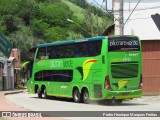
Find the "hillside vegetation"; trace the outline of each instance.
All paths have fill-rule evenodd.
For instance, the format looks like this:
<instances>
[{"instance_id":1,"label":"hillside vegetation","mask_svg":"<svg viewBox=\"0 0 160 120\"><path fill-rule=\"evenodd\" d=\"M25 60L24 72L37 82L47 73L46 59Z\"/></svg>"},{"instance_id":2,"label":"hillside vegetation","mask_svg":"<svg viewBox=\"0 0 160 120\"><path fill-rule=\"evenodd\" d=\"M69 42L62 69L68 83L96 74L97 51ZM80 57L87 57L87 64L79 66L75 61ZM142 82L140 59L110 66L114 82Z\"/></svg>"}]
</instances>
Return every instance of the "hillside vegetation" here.
<instances>
[{"instance_id":1,"label":"hillside vegetation","mask_svg":"<svg viewBox=\"0 0 160 120\"><path fill-rule=\"evenodd\" d=\"M86 37L90 37L89 34L93 36L100 35L111 23L112 25L113 18L109 16L105 13L99 9L93 6L88 4L85 0L0 0L0 30L8 39L11 43L12 41L13 47L21 49L22 52L26 51L32 46L36 44L43 43L73 39L77 39ZM77 24L71 23L67 21L68 18L72 20ZM79 5L79 2L85 2L84 6ZM76 24L80 25L82 27L89 33L86 32L78 26Z\"/></svg>"}]
</instances>

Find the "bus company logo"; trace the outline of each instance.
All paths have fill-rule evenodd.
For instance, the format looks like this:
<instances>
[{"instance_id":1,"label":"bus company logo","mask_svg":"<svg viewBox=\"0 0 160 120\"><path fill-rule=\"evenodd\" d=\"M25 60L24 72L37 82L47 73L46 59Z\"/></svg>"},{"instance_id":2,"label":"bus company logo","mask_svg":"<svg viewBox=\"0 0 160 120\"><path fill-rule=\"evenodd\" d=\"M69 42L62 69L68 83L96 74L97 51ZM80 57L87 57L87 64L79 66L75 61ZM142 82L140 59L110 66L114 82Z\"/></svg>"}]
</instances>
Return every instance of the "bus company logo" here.
<instances>
[{"instance_id":1,"label":"bus company logo","mask_svg":"<svg viewBox=\"0 0 160 120\"><path fill-rule=\"evenodd\" d=\"M124 87L126 83L130 82L130 80L121 80L117 83L113 83L113 86L114 84L117 88L119 90Z\"/></svg>"},{"instance_id":2,"label":"bus company logo","mask_svg":"<svg viewBox=\"0 0 160 120\"><path fill-rule=\"evenodd\" d=\"M127 46L125 45L130 46L138 46L138 41L134 40L132 41L109 41L110 48L112 46Z\"/></svg>"},{"instance_id":3,"label":"bus company logo","mask_svg":"<svg viewBox=\"0 0 160 120\"><path fill-rule=\"evenodd\" d=\"M63 67L63 61L56 61L54 59L51 63L51 68L58 67Z\"/></svg>"},{"instance_id":4,"label":"bus company logo","mask_svg":"<svg viewBox=\"0 0 160 120\"><path fill-rule=\"evenodd\" d=\"M58 67L58 68L65 67L73 67L73 61L71 60L64 61L56 60L57 61L53 60L51 63L51 68Z\"/></svg>"},{"instance_id":5,"label":"bus company logo","mask_svg":"<svg viewBox=\"0 0 160 120\"><path fill-rule=\"evenodd\" d=\"M90 69L94 63L98 61L99 60L93 59L89 59L85 61L84 60L83 67L83 79L84 81L87 77L89 73Z\"/></svg>"}]
</instances>

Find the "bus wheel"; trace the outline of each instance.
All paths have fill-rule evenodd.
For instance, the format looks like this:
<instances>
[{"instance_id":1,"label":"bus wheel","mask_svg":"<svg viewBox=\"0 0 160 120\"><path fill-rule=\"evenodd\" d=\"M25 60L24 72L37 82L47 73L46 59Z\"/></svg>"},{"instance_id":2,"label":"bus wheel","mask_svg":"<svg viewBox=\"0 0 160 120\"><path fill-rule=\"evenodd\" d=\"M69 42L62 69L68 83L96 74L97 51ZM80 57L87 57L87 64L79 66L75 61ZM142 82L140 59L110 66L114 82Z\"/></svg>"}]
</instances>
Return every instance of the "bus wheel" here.
<instances>
[{"instance_id":1,"label":"bus wheel","mask_svg":"<svg viewBox=\"0 0 160 120\"><path fill-rule=\"evenodd\" d=\"M123 99L115 99L114 102L114 104L118 105L122 104Z\"/></svg>"},{"instance_id":2,"label":"bus wheel","mask_svg":"<svg viewBox=\"0 0 160 120\"><path fill-rule=\"evenodd\" d=\"M40 89L38 87L37 94L38 94L38 98L42 98L42 93Z\"/></svg>"},{"instance_id":3,"label":"bus wheel","mask_svg":"<svg viewBox=\"0 0 160 120\"><path fill-rule=\"evenodd\" d=\"M88 90L86 89L84 89L83 94L83 101L85 104L89 104L90 103Z\"/></svg>"},{"instance_id":4,"label":"bus wheel","mask_svg":"<svg viewBox=\"0 0 160 120\"><path fill-rule=\"evenodd\" d=\"M44 92L44 98L47 99L48 99L47 91L45 87Z\"/></svg>"},{"instance_id":5,"label":"bus wheel","mask_svg":"<svg viewBox=\"0 0 160 120\"><path fill-rule=\"evenodd\" d=\"M81 100L81 95L78 89L76 88L75 90L74 88L73 95L74 102L79 103Z\"/></svg>"}]
</instances>

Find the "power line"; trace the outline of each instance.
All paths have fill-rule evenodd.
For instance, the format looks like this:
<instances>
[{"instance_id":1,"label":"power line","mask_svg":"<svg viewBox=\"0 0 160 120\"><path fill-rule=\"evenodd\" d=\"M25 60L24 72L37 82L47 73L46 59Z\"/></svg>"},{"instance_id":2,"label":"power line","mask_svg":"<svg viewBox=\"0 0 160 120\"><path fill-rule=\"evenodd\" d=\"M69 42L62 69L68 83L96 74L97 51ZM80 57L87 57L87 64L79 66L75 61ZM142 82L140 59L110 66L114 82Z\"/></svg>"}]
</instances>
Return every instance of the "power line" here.
<instances>
[{"instance_id":1,"label":"power line","mask_svg":"<svg viewBox=\"0 0 160 120\"><path fill-rule=\"evenodd\" d=\"M134 11L139 11L152 9L156 9L160 8L160 6L155 6L146 8L137 9ZM125 11L126 12L130 10L128 9L124 10L117 10L120 11ZM113 10L113 12L114 12L114 11Z\"/></svg>"},{"instance_id":2,"label":"power line","mask_svg":"<svg viewBox=\"0 0 160 120\"><path fill-rule=\"evenodd\" d=\"M140 18L130 19L128 20L135 20L146 19L150 19L152 17L148 17L144 18Z\"/></svg>"},{"instance_id":3,"label":"power line","mask_svg":"<svg viewBox=\"0 0 160 120\"><path fill-rule=\"evenodd\" d=\"M127 19L123 25L124 26L134 11L138 5L141 1L141 0L138 1L138 2L132 11L130 15L129 15Z\"/></svg>"},{"instance_id":4,"label":"power line","mask_svg":"<svg viewBox=\"0 0 160 120\"><path fill-rule=\"evenodd\" d=\"M111 13L111 12L107 10L94 0L93 1L104 10L110 15L113 16L114 19L117 20L118 20L118 19L114 17L113 13Z\"/></svg>"},{"instance_id":5,"label":"power line","mask_svg":"<svg viewBox=\"0 0 160 120\"><path fill-rule=\"evenodd\" d=\"M102 8L104 1L104 0L103 0L101 6Z\"/></svg>"}]
</instances>

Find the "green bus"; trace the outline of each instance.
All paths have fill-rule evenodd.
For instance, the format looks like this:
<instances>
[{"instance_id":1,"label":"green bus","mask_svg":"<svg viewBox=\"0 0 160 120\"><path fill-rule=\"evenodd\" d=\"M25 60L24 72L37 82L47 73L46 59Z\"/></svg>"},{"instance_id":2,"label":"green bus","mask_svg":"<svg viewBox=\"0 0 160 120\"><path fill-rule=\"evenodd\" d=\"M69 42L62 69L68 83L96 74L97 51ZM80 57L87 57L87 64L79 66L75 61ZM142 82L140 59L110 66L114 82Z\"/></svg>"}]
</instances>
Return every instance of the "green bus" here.
<instances>
[{"instance_id":1,"label":"green bus","mask_svg":"<svg viewBox=\"0 0 160 120\"><path fill-rule=\"evenodd\" d=\"M142 69L141 48L140 39L136 36L98 36L100 37L87 38L83 39L66 41L62 42L57 42L42 44L35 46L29 50L34 53L34 58L29 68L28 75L27 88L29 93L37 93L39 98L48 98L48 96L64 97L69 98L73 98L76 103L81 102L88 103L92 100L104 100L110 103L114 102L115 103L120 104L125 99L130 99L134 98L141 97L142 93Z\"/></svg>"}]
</instances>

